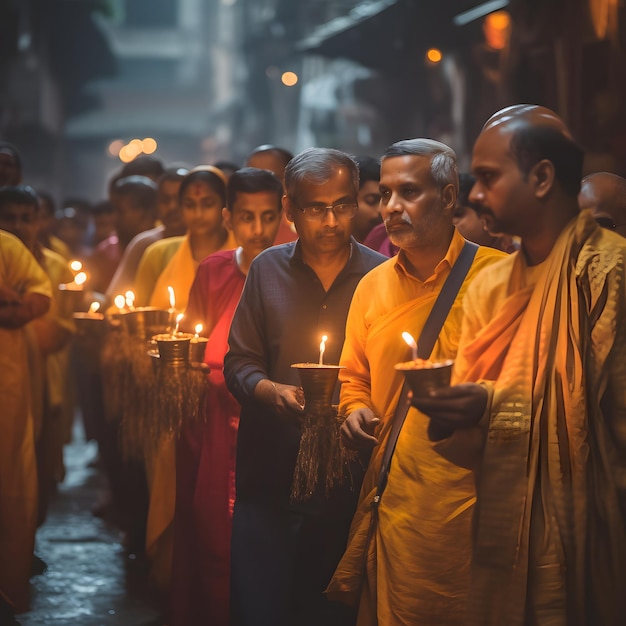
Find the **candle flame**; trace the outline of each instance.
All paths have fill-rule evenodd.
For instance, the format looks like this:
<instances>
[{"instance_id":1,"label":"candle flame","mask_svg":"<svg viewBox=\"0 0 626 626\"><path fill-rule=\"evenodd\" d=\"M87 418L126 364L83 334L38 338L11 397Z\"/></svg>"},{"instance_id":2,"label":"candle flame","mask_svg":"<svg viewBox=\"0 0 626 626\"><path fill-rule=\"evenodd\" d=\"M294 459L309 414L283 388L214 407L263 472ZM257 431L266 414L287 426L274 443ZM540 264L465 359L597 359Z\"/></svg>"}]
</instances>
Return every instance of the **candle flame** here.
<instances>
[{"instance_id":1,"label":"candle flame","mask_svg":"<svg viewBox=\"0 0 626 626\"><path fill-rule=\"evenodd\" d=\"M175 338L179 331L179 324L182 319L183 319L184 315L185 314L181 313L176 316L176 323L175 328L172 334L173 337Z\"/></svg>"},{"instance_id":2,"label":"candle flame","mask_svg":"<svg viewBox=\"0 0 626 626\"><path fill-rule=\"evenodd\" d=\"M328 339L327 335L323 335L321 339L320 347L319 364L322 365L323 363L323 356L325 351L326 343Z\"/></svg>"},{"instance_id":3,"label":"candle flame","mask_svg":"<svg viewBox=\"0 0 626 626\"><path fill-rule=\"evenodd\" d=\"M86 273L81 271L75 276L74 281L77 285L81 285L85 283L87 279L87 275Z\"/></svg>"},{"instance_id":4,"label":"candle flame","mask_svg":"<svg viewBox=\"0 0 626 626\"><path fill-rule=\"evenodd\" d=\"M78 260L72 260L70 263L70 267L72 271L77 272L78 272L83 269L82 268L82 263Z\"/></svg>"},{"instance_id":5,"label":"candle flame","mask_svg":"<svg viewBox=\"0 0 626 626\"><path fill-rule=\"evenodd\" d=\"M133 291L132 290L128 290L125 294L125 301L126 305L130 308L134 308L135 295Z\"/></svg>"},{"instance_id":6,"label":"candle flame","mask_svg":"<svg viewBox=\"0 0 626 626\"><path fill-rule=\"evenodd\" d=\"M100 308L100 303L96 301L95 301L90 304L88 313L89 312L91 314L96 313Z\"/></svg>"},{"instance_id":7,"label":"candle flame","mask_svg":"<svg viewBox=\"0 0 626 626\"><path fill-rule=\"evenodd\" d=\"M402 337L409 347L417 349L417 345L416 342L414 338L410 333L405 331L406 332L402 332Z\"/></svg>"},{"instance_id":8,"label":"candle flame","mask_svg":"<svg viewBox=\"0 0 626 626\"><path fill-rule=\"evenodd\" d=\"M176 302L175 299L175 295L174 290L172 286L168 286L167 288L169 295L170 308L174 310Z\"/></svg>"},{"instance_id":9,"label":"candle flame","mask_svg":"<svg viewBox=\"0 0 626 626\"><path fill-rule=\"evenodd\" d=\"M403 340L407 343L408 346L412 348L413 360L417 360L417 344L413 336L409 332L403 331L402 336Z\"/></svg>"},{"instance_id":10,"label":"candle flame","mask_svg":"<svg viewBox=\"0 0 626 626\"><path fill-rule=\"evenodd\" d=\"M124 309L126 303L125 298L123 295L119 294L119 295L115 296L114 301L115 306L120 310Z\"/></svg>"},{"instance_id":11,"label":"candle flame","mask_svg":"<svg viewBox=\"0 0 626 626\"><path fill-rule=\"evenodd\" d=\"M195 331L196 335L198 335L202 332L203 328L203 325L200 323L195 325Z\"/></svg>"}]
</instances>

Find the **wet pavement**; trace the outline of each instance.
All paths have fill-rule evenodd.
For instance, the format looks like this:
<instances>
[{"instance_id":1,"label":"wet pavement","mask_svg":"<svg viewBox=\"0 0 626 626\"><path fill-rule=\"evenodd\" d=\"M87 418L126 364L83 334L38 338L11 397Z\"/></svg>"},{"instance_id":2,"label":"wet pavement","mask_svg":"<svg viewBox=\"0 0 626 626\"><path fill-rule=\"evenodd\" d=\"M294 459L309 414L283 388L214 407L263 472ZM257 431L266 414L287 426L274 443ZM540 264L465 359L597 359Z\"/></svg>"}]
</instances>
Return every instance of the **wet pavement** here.
<instances>
[{"instance_id":1,"label":"wet pavement","mask_svg":"<svg viewBox=\"0 0 626 626\"><path fill-rule=\"evenodd\" d=\"M76 429L75 442L65 447L66 478L51 502L47 520L37 533L36 554L46 562L48 570L32 579L32 611L16 616L23 626L162 626L155 597L147 582L145 562L137 556L127 554L122 545L122 532L91 514L92 507L105 493L105 481L99 471L89 465L96 455L96 444L83 442L81 429Z\"/></svg>"}]
</instances>

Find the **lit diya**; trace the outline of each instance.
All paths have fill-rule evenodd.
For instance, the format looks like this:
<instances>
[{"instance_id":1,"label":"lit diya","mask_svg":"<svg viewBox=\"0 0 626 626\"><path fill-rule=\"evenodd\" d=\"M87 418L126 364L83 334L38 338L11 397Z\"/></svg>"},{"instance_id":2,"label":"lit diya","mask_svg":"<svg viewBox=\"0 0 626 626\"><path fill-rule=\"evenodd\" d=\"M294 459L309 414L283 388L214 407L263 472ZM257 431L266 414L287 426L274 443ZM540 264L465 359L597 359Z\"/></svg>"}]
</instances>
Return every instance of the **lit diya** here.
<instances>
[{"instance_id":1,"label":"lit diya","mask_svg":"<svg viewBox=\"0 0 626 626\"><path fill-rule=\"evenodd\" d=\"M60 302L60 308L64 314L71 314L81 309L83 305L84 291L85 283L87 279L87 274L83 271L79 271L74 277L72 282L60 284L58 286Z\"/></svg>"},{"instance_id":2,"label":"lit diya","mask_svg":"<svg viewBox=\"0 0 626 626\"><path fill-rule=\"evenodd\" d=\"M412 350L412 360L407 362L397 363L393 368L404 373L407 383L411 389L414 397L426 396L434 389L450 385L451 374L453 363L452 359L441 362L435 362L425 359L418 358L418 348L417 343L412 335L407 332L402 332L402 338Z\"/></svg>"},{"instance_id":3,"label":"lit diya","mask_svg":"<svg viewBox=\"0 0 626 626\"><path fill-rule=\"evenodd\" d=\"M135 299L126 297L127 309L121 315L121 319L131 337L146 341L153 335L166 332L169 322L169 314L167 310L159 309L155 307L135 307L131 304Z\"/></svg>"},{"instance_id":4,"label":"lit diya","mask_svg":"<svg viewBox=\"0 0 626 626\"><path fill-rule=\"evenodd\" d=\"M103 323L105 318L103 314L100 311L101 306L99 302L95 301L90 304L88 311L74 312L72 316L75 322L78 335L88 335L91 333L99 333L103 331L105 327Z\"/></svg>"},{"instance_id":5,"label":"lit diya","mask_svg":"<svg viewBox=\"0 0 626 626\"><path fill-rule=\"evenodd\" d=\"M338 417L336 407L331 404L339 372L345 366L324 364L323 360L328 337L323 334L320 345L319 363L297 363L290 366L298 370L304 394L304 417L299 452L295 469L291 495L292 501L303 501L309 499L315 491L319 481L324 483L327 494L334 485L340 484L344 478L344 465L351 455L340 443L339 432L341 421Z\"/></svg>"},{"instance_id":6,"label":"lit diya","mask_svg":"<svg viewBox=\"0 0 626 626\"><path fill-rule=\"evenodd\" d=\"M148 354L154 359L156 378L154 393L155 406L153 417L153 435L156 441L165 434L178 433L184 419L194 419L198 417L206 382L206 373L191 367L191 341L196 338L193 334L179 332L179 325L185 314L179 314L176 318L176 325L172 333L158 333L151 338L157 344L157 352L149 351ZM198 335L196 344L202 344Z\"/></svg>"},{"instance_id":7,"label":"lit diya","mask_svg":"<svg viewBox=\"0 0 626 626\"><path fill-rule=\"evenodd\" d=\"M437 362L417 357L417 345L410 333L404 332L402 336L406 343L413 349L413 359L409 361L395 364L394 369L403 372L405 379L411 390L414 398L426 397L434 390L450 386L452 369L454 361L449 359L441 362ZM428 435L431 440L436 441L448 437L450 433L430 419L428 427Z\"/></svg>"},{"instance_id":8,"label":"lit diya","mask_svg":"<svg viewBox=\"0 0 626 626\"><path fill-rule=\"evenodd\" d=\"M427 360L417 358L410 361L399 363L394 366L396 370L403 372L405 378L413 393L413 397L418 397L427 396L433 390L450 385L451 373L453 365L453 360L448 360L441 362L434 362Z\"/></svg>"},{"instance_id":9,"label":"lit diya","mask_svg":"<svg viewBox=\"0 0 626 626\"><path fill-rule=\"evenodd\" d=\"M190 342L190 361L193 363L202 363L204 360L205 351L208 343L208 338L199 336L203 329L203 325L199 323L195 327L195 334Z\"/></svg>"}]
</instances>

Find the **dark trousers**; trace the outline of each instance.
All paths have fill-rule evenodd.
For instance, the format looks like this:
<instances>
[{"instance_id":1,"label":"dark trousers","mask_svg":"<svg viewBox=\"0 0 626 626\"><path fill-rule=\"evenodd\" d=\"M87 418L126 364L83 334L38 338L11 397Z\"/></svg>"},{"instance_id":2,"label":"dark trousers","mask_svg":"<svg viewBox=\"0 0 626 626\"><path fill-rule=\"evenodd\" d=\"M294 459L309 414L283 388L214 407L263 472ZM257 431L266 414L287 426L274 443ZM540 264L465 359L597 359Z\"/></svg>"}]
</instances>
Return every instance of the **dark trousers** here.
<instances>
[{"instance_id":1,"label":"dark trousers","mask_svg":"<svg viewBox=\"0 0 626 626\"><path fill-rule=\"evenodd\" d=\"M235 504L233 522L231 564L231 613L234 626L352 626L355 622L354 612L342 604L328 601L323 593L345 549L349 520L330 516L309 515L238 499Z\"/></svg>"}]
</instances>

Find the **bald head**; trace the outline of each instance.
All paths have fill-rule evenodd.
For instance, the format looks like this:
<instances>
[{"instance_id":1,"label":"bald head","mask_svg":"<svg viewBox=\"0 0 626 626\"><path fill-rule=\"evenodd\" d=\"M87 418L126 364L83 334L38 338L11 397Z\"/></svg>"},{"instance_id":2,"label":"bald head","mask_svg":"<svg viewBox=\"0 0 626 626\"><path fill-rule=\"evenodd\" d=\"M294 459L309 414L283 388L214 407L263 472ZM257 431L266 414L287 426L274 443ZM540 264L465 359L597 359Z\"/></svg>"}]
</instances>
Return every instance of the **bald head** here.
<instances>
[{"instance_id":1,"label":"bald head","mask_svg":"<svg viewBox=\"0 0 626 626\"><path fill-rule=\"evenodd\" d=\"M492 115L484 125L483 130L500 126L509 129L520 128L526 126L532 126L537 127L541 126L553 128L561 133L567 138L572 139L572 135L562 119L553 111L543 106L528 104L519 104L504 108Z\"/></svg>"},{"instance_id":2,"label":"bald head","mask_svg":"<svg viewBox=\"0 0 626 626\"><path fill-rule=\"evenodd\" d=\"M583 179L579 199L580 209L591 209L593 215L601 225L617 232L626 238L626 179L612 173L604 172L591 174Z\"/></svg>"},{"instance_id":3,"label":"bald head","mask_svg":"<svg viewBox=\"0 0 626 626\"><path fill-rule=\"evenodd\" d=\"M573 139L569 130L561 118L553 111L543 106L527 104L521 104L507 107L497 112L488 119L481 132L481 136L497 134L509 140L509 149L521 172L526 176L541 161L550 161L554 168L554 177L566 194L572 197L578 195L582 174L583 152Z\"/></svg>"}]
</instances>

